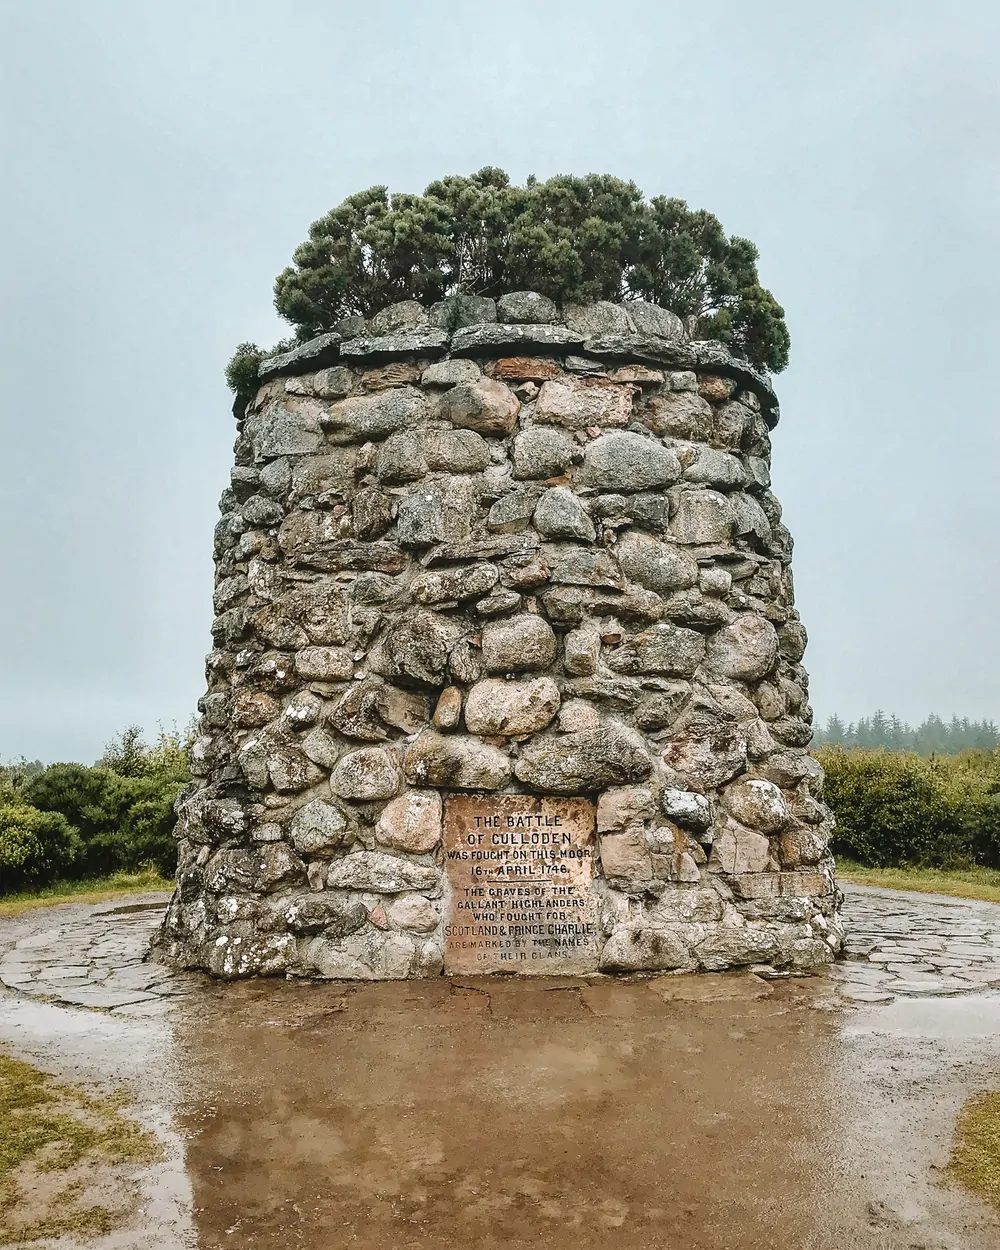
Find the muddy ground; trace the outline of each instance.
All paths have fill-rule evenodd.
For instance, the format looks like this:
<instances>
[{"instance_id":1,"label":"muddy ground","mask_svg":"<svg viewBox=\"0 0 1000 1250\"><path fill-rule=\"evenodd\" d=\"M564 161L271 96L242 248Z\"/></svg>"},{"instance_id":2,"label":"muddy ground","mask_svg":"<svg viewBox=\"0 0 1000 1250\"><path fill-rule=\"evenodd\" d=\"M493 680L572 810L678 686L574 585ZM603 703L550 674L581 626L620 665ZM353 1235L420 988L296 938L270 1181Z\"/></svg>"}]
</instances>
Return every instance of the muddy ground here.
<instances>
[{"instance_id":1,"label":"muddy ground","mask_svg":"<svg viewBox=\"0 0 1000 1250\"><path fill-rule=\"evenodd\" d=\"M0 996L0 1039L13 1052L75 1080L127 1082L137 1093L137 1111L166 1144L166 1162L135 1177L135 1216L100 1249L143 1247L428 1250L510 1247L720 1250L848 1250L996 1250L1000 1219L975 1199L943 1183L955 1114L968 1093L1000 1084L1000 997L981 966L977 987L886 988L884 951L855 958L869 967L805 979L765 981L747 974L623 981L594 978L522 982L473 978L379 985L194 982L140 989L118 1008L72 1005L73 987L55 993L43 969ZM940 926L926 906L883 892L852 892L849 899L869 940L883 922L895 971L922 959L909 934L942 952L933 930L957 927L965 942L989 943L1000 908L940 902ZM69 967L95 923L94 910L74 905L0 924L0 954L27 937ZM105 911L97 945L131 985L142 985L135 954L153 913L116 947Z\"/></svg>"}]
</instances>

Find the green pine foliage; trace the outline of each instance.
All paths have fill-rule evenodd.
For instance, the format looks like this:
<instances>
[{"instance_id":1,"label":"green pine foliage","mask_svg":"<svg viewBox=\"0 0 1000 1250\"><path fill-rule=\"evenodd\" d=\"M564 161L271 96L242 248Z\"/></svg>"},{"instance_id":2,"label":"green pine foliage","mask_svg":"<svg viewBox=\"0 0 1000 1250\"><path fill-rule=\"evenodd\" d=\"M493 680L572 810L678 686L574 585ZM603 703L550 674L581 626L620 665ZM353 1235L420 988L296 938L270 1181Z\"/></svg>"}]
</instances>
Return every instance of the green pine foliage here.
<instances>
[{"instance_id":1,"label":"green pine foliage","mask_svg":"<svg viewBox=\"0 0 1000 1250\"><path fill-rule=\"evenodd\" d=\"M904 722L879 710L873 716L862 718L855 723L846 723L837 715L830 716L822 729L817 729L814 740L817 745L834 745L849 748L885 748L891 750L915 752L920 755L951 754L971 750L991 751L1000 746L1000 730L994 722L953 717L949 723L933 713L915 728Z\"/></svg>"},{"instance_id":2,"label":"green pine foliage","mask_svg":"<svg viewBox=\"0 0 1000 1250\"><path fill-rule=\"evenodd\" d=\"M154 743L146 744L138 727L130 727L107 747L101 759L91 767L75 763L56 763L48 766L16 764L0 768L0 895L29 886L44 885L56 879L80 879L134 871L151 864L163 875L172 875L176 861L174 801L190 779L187 756L189 735L162 732Z\"/></svg>"},{"instance_id":3,"label":"green pine foliage","mask_svg":"<svg viewBox=\"0 0 1000 1250\"><path fill-rule=\"evenodd\" d=\"M790 342L782 308L758 280L756 247L748 240L726 235L717 217L675 198L655 197L647 203L637 185L608 175L556 176L541 183L531 176L523 187L513 186L504 170L488 167L468 177L452 176L430 183L422 195L391 193L382 185L355 194L315 222L274 285L277 311L295 326L300 341L322 333L348 314L368 317L392 303L414 298L426 304L456 293L497 297L515 290L534 289L561 303L643 298L693 320L697 336L717 338L758 366L778 372L788 364ZM236 390L256 348L244 343L226 374Z\"/></svg>"}]
</instances>

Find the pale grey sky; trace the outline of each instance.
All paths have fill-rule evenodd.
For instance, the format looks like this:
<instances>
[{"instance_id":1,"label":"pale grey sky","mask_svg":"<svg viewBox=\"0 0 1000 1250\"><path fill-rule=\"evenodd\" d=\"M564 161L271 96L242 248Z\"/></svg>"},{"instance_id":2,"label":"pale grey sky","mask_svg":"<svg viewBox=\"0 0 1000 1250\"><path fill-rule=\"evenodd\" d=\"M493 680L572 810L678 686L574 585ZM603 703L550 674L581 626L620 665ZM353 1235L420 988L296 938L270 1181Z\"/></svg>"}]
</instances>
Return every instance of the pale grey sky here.
<instances>
[{"instance_id":1,"label":"pale grey sky","mask_svg":"<svg viewBox=\"0 0 1000 1250\"><path fill-rule=\"evenodd\" d=\"M1000 195L1000 6L970 1L849 0L827 7L786 0L683 2L679 0L367 0L0 0L2 74L3 448L0 500L5 549L0 639L0 757L91 758L126 723L186 722L202 689L211 611L211 534L235 436L221 370L237 341L273 342L287 331L271 309L271 284L312 221L351 192L376 183L419 192L432 178L496 163L513 175L610 172L717 213L727 229L758 242L763 280L785 306L793 337L792 366L777 380L783 415L775 440L775 487L796 540L795 571L817 711L855 717L880 707L914 720L931 711L999 718L997 524Z\"/></svg>"}]
</instances>

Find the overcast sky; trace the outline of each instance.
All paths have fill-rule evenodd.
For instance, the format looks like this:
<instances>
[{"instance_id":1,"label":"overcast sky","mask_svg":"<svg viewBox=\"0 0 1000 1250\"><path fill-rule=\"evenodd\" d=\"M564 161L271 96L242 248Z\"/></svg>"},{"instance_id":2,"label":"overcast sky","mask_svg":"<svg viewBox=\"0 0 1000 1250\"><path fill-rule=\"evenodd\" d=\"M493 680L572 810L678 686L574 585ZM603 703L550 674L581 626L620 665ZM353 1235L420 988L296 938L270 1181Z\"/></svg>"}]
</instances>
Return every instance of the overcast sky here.
<instances>
[{"instance_id":1,"label":"overcast sky","mask_svg":"<svg viewBox=\"0 0 1000 1250\"><path fill-rule=\"evenodd\" d=\"M528 174L610 172L717 213L727 229L760 245L762 279L785 307L792 332L792 366L777 380L783 415L775 437L774 483L795 539L797 600L812 640L807 655L817 712L854 718L880 707L915 721L929 712L1000 718L997 611L1000 162L999 5L856 0L823 7L794 0L615 0L367 0L0 0L2 73L3 430L0 490L4 545L0 647L0 756L92 759L125 724L186 723L203 688L203 657L210 645L211 535L235 437L222 368L239 340L271 343L288 332L271 309L271 284L312 221L352 192L376 183L419 192L432 178L500 164L519 182Z\"/></svg>"}]
</instances>

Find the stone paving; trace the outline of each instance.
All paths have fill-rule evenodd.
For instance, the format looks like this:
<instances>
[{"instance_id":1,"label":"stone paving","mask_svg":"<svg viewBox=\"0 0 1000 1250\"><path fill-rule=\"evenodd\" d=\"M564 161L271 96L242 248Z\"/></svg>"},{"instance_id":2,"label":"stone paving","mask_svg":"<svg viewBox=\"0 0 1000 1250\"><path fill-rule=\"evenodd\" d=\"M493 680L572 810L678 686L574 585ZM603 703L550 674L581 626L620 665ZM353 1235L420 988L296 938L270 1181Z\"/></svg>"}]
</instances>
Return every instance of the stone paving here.
<instances>
[{"instance_id":1,"label":"stone paving","mask_svg":"<svg viewBox=\"0 0 1000 1250\"><path fill-rule=\"evenodd\" d=\"M864 887L845 886L844 917L848 932L845 960L826 970L848 1000L860 1003L885 1003L899 997L966 995L1000 988L1000 904ZM34 927L28 920L24 934L12 933L13 943L0 954L0 986L47 1001L129 1016L156 1016L169 1010L175 1001L205 982L203 975L182 973L143 960L151 937L164 911L168 895L150 894L85 908L62 909L52 909Z\"/></svg>"},{"instance_id":2,"label":"stone paving","mask_svg":"<svg viewBox=\"0 0 1000 1250\"><path fill-rule=\"evenodd\" d=\"M101 904L85 910L73 906L72 917L21 937L0 958L0 984L9 989L60 1004L79 1006L131 1016L159 1015L170 1009L171 1001L190 992L203 978L196 975L180 973L143 960L153 933L162 917L169 895L153 894ZM45 919L55 921L59 913L55 908Z\"/></svg>"},{"instance_id":3,"label":"stone paving","mask_svg":"<svg viewBox=\"0 0 1000 1250\"><path fill-rule=\"evenodd\" d=\"M847 928L846 960L833 966L828 974L838 981L846 998L867 1003L891 1002L895 997L935 997L970 994L1000 987L1000 904L916 893L845 885L844 921Z\"/></svg>"}]
</instances>

